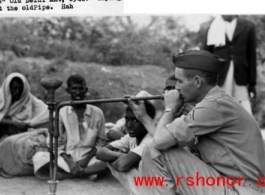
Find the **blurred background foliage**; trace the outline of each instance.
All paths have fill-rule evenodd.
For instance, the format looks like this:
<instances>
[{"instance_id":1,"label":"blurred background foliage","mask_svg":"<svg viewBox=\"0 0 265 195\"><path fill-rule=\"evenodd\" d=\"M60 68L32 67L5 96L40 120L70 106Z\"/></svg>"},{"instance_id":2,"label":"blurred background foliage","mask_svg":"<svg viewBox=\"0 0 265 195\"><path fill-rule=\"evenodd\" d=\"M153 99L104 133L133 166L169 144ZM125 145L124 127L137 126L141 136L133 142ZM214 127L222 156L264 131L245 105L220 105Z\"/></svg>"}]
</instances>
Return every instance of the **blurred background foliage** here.
<instances>
[{"instance_id":1,"label":"blurred background foliage","mask_svg":"<svg viewBox=\"0 0 265 195\"><path fill-rule=\"evenodd\" d=\"M181 24L181 17L160 17L156 16L144 17L142 22L132 17L129 16L125 17L86 17L82 18L76 17L48 18L4 18L0 19L0 41L1 49L14 51L19 56L38 57L42 57L46 59L61 58L75 62L94 62L112 65L138 65L149 64L167 67L171 65L170 57L172 52L177 52L189 49L193 47L197 47L199 37L197 37L195 32L190 31L184 24ZM30 52L26 51L30 48Z\"/></svg>"},{"instance_id":2,"label":"blurred background foliage","mask_svg":"<svg viewBox=\"0 0 265 195\"><path fill-rule=\"evenodd\" d=\"M206 32L214 16L210 16L205 21L199 24L196 30L189 28L186 24L183 16L130 16L104 17L90 16L88 17L54 17L40 18L36 17L28 18L0 18L0 70L0 83L11 72L18 71L26 75L30 82L32 93L45 101L45 92L39 85L39 80L46 76L55 76L65 81L71 73L80 73L86 78L90 92L88 98L120 97L126 94L135 94L142 89L146 90L153 94L161 94L167 77L173 74L174 67L171 61L171 55L191 49L201 49L204 43ZM257 52L259 76L258 81L258 87L259 95L257 101L253 105L255 115L261 126L265 126L264 101L263 62L265 58L265 16L257 15L250 15L246 16L240 16L251 21L256 25L257 41ZM123 105L99 105L105 113L107 121L115 122L123 113ZM65 86L57 91L57 101L66 100L68 97L64 90ZM162 103L158 103L158 108L162 108Z\"/></svg>"}]
</instances>

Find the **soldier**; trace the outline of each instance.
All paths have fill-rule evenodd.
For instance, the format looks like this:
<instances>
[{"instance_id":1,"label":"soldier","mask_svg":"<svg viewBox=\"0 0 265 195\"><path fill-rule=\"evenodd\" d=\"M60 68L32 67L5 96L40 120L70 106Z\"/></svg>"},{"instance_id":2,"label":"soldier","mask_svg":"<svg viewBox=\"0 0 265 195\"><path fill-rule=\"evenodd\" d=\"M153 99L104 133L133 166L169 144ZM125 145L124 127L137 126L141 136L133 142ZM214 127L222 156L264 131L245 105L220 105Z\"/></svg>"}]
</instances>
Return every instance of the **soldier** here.
<instances>
[{"instance_id":1,"label":"soldier","mask_svg":"<svg viewBox=\"0 0 265 195\"><path fill-rule=\"evenodd\" d=\"M210 52L201 50L202 51L190 51L173 57L173 62L175 65L175 76L177 80L176 89L165 94L165 111L154 132L153 141L145 147L142 157L142 166L140 166L140 171L144 177L162 176L164 180L163 185L153 186L145 186L139 187L140 195L147 195L174 194L197 195L244 195L248 194L257 195L265 192L262 179L265 172L265 155L261 133L258 125L255 120L240 104L237 100L227 94L224 90L217 86L217 78L223 66L224 61ZM183 103L194 102L197 104L192 111L186 116L174 119L174 114L180 109ZM219 177L227 181L227 179L234 179L232 185L216 183L210 184L194 181L199 176L203 181L211 178L215 179ZM200 153L201 159L197 158L191 153L181 147L188 146L195 144ZM149 124L150 118L146 117L146 112L138 113L138 118L142 118L141 122L144 124Z\"/></svg>"}]
</instances>

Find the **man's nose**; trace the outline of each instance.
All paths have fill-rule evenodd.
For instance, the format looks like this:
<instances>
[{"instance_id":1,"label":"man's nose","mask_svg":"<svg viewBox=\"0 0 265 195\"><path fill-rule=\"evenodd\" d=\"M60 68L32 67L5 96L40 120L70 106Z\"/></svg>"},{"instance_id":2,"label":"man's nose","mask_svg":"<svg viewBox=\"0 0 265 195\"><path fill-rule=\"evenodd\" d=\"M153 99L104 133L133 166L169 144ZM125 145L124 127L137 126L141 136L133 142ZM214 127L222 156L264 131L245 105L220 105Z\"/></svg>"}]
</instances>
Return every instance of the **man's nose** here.
<instances>
[{"instance_id":1,"label":"man's nose","mask_svg":"<svg viewBox=\"0 0 265 195\"><path fill-rule=\"evenodd\" d=\"M81 89L80 91L80 89L76 89L76 93L79 94L80 94Z\"/></svg>"},{"instance_id":2,"label":"man's nose","mask_svg":"<svg viewBox=\"0 0 265 195\"><path fill-rule=\"evenodd\" d=\"M14 93L15 95L19 94L20 90L18 89L14 89Z\"/></svg>"},{"instance_id":3,"label":"man's nose","mask_svg":"<svg viewBox=\"0 0 265 195\"><path fill-rule=\"evenodd\" d=\"M127 125L127 127L132 127L133 125L132 121L130 120L128 120Z\"/></svg>"}]
</instances>

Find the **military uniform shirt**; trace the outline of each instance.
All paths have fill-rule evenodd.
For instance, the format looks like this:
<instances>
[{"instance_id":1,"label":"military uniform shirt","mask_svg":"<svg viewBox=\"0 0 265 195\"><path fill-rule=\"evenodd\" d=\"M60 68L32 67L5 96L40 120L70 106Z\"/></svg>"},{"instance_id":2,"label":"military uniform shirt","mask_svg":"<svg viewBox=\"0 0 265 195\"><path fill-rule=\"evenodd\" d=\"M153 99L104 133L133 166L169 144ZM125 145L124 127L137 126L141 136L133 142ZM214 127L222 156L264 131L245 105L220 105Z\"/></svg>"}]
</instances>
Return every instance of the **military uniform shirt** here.
<instances>
[{"instance_id":1,"label":"military uniform shirt","mask_svg":"<svg viewBox=\"0 0 265 195\"><path fill-rule=\"evenodd\" d=\"M236 177L241 176L254 181L257 181L258 177L265 174L265 157L262 136L258 125L253 117L240 105L238 101L230 96L223 90L216 86L209 91L205 98L194 107L187 116L183 116L174 120L174 121L166 126L167 130L176 140L179 145L191 145L198 139L196 145L201 155L202 160L211 166L223 175Z\"/></svg>"}]
</instances>

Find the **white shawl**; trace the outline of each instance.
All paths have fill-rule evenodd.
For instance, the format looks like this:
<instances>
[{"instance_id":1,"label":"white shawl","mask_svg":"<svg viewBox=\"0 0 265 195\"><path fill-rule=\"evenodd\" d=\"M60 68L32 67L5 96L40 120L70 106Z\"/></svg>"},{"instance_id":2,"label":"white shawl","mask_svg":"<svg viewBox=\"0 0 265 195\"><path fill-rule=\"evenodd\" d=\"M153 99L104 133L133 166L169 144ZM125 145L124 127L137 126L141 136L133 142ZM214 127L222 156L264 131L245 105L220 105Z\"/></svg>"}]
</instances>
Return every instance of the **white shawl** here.
<instances>
[{"instance_id":1,"label":"white shawl","mask_svg":"<svg viewBox=\"0 0 265 195\"><path fill-rule=\"evenodd\" d=\"M24 122L33 127L36 125L44 123L48 121L49 117L48 112L47 105L37 98L30 93L30 87L28 82L24 75L23 75L19 73L10 73L4 81L0 89L0 121L6 116L12 117L11 118L11 120ZM17 77L21 79L24 85L22 94L19 100L15 102L12 105L12 96L10 90L10 83L14 77Z\"/></svg>"}]
</instances>

